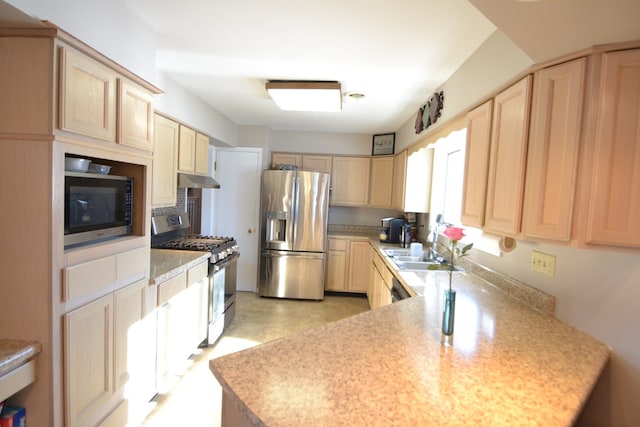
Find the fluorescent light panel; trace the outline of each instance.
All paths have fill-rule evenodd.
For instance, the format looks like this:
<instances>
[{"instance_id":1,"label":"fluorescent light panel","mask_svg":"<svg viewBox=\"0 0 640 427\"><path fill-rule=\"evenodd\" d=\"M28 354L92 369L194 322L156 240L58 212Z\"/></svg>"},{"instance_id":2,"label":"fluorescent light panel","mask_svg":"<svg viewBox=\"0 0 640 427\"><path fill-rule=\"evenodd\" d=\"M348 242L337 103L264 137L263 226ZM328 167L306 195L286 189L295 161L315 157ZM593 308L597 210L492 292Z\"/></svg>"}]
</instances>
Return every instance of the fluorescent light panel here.
<instances>
[{"instance_id":1,"label":"fluorescent light panel","mask_svg":"<svg viewBox=\"0 0 640 427\"><path fill-rule=\"evenodd\" d=\"M266 88L269 94L274 101L282 110L289 111L306 111L329 112L336 112L341 111L341 84L337 82L311 81L270 81L266 83Z\"/></svg>"}]
</instances>

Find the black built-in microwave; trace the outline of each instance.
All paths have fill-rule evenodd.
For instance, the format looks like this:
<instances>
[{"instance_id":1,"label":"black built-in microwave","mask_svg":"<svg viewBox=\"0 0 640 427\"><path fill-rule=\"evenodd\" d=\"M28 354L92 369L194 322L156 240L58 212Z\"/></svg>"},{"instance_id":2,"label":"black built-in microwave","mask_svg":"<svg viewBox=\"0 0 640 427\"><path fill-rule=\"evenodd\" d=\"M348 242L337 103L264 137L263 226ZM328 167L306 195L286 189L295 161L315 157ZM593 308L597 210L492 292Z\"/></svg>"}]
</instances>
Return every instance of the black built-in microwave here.
<instances>
[{"instance_id":1,"label":"black built-in microwave","mask_svg":"<svg viewBox=\"0 0 640 427\"><path fill-rule=\"evenodd\" d=\"M130 234L132 230L133 206L133 178L120 176L71 172L65 172L65 187L64 242L65 248Z\"/></svg>"}]
</instances>

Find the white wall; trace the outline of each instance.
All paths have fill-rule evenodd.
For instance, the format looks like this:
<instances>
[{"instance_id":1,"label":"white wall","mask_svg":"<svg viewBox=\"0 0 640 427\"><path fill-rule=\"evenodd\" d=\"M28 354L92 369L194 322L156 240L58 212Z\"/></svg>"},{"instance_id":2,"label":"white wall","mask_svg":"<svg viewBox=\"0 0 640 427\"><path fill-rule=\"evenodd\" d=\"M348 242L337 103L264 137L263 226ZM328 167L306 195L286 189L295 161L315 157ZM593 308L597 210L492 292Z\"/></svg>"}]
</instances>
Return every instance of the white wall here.
<instances>
[{"instance_id":1,"label":"white wall","mask_svg":"<svg viewBox=\"0 0 640 427\"><path fill-rule=\"evenodd\" d=\"M276 130L271 132L271 151L286 151L308 153L325 153L355 155L371 155L372 147L372 135L362 134L357 134L313 132L304 132Z\"/></svg>"},{"instance_id":2,"label":"white wall","mask_svg":"<svg viewBox=\"0 0 640 427\"><path fill-rule=\"evenodd\" d=\"M467 110L481 99L527 68L532 65L532 61L515 45L499 31L495 31L487 40L455 73L439 88L444 94L444 101L441 116L436 123L419 134L415 134L415 114L408 118L406 122L396 131L396 152L400 151L415 142L424 138L459 113Z\"/></svg>"}]
</instances>

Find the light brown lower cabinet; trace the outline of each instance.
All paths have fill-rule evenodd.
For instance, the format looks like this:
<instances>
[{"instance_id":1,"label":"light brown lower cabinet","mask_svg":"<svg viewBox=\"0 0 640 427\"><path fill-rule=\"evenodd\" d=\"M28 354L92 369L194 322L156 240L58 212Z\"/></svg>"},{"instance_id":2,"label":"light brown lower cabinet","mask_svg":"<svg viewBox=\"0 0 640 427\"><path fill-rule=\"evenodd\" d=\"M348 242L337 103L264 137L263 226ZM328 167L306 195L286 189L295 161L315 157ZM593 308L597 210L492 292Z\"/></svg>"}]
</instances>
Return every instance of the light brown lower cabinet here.
<instances>
[{"instance_id":1,"label":"light brown lower cabinet","mask_svg":"<svg viewBox=\"0 0 640 427\"><path fill-rule=\"evenodd\" d=\"M160 391L168 389L173 385L177 375L182 374L186 368L190 356L206 336L207 316L207 294L208 290L207 267L207 260L158 285L157 332L157 349L156 374L157 386Z\"/></svg>"},{"instance_id":2,"label":"light brown lower cabinet","mask_svg":"<svg viewBox=\"0 0 640 427\"><path fill-rule=\"evenodd\" d=\"M346 237L329 237L328 242L329 249L328 252L327 271L325 283L325 289L331 291L361 293L366 293L368 288L369 279L370 249L370 245L367 240L361 239L353 239Z\"/></svg>"},{"instance_id":3,"label":"light brown lower cabinet","mask_svg":"<svg viewBox=\"0 0 640 427\"><path fill-rule=\"evenodd\" d=\"M144 351L144 338L141 333L136 333L134 326L146 316L146 280L141 280L113 293L104 296L77 309L70 312L64 316L64 330L65 344L64 361L65 383L65 425L72 426L95 425L110 414L113 410L112 404L123 398L122 389L129 379L130 367L129 362L131 355Z\"/></svg>"},{"instance_id":4,"label":"light brown lower cabinet","mask_svg":"<svg viewBox=\"0 0 640 427\"><path fill-rule=\"evenodd\" d=\"M370 266L370 285L367 294L370 308L373 309L387 305L392 303L391 290L393 274L386 266L382 260L376 249L370 246L371 261Z\"/></svg>"}]
</instances>

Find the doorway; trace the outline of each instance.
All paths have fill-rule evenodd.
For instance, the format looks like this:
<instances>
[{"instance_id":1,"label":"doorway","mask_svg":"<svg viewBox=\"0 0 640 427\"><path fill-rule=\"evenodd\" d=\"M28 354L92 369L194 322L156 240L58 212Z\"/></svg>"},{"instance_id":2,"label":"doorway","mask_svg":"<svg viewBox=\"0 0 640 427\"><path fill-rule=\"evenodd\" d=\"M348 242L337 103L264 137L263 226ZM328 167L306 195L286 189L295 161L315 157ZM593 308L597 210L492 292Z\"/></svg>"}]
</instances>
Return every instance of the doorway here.
<instances>
[{"instance_id":1,"label":"doorway","mask_svg":"<svg viewBox=\"0 0 640 427\"><path fill-rule=\"evenodd\" d=\"M214 209L213 228L216 234L226 236L234 236L239 246L241 255L238 260L237 275L237 291L244 291L257 292L257 284L259 241L259 206L260 184L262 165L262 148L240 148L217 148L215 158L216 169L215 178L220 184L220 188L214 192Z\"/></svg>"}]
</instances>

